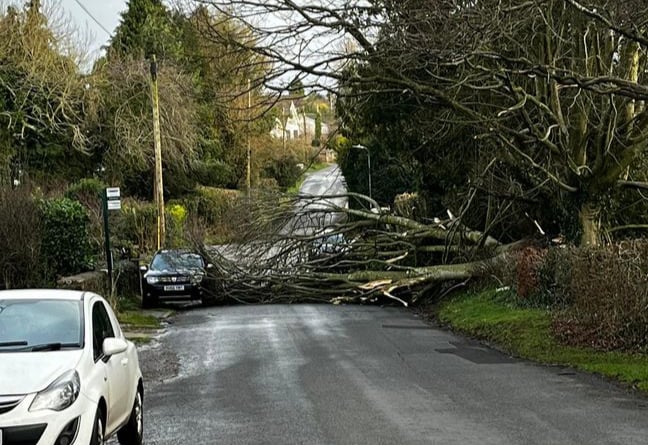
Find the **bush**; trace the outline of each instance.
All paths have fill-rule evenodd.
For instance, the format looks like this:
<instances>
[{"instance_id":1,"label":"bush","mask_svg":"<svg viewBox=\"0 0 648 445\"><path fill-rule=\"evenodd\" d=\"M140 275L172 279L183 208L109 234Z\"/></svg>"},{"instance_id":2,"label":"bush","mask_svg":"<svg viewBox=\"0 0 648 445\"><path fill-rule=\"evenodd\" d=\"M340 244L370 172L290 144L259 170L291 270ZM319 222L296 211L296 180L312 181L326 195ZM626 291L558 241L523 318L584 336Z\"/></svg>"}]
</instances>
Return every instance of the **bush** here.
<instances>
[{"instance_id":1,"label":"bush","mask_svg":"<svg viewBox=\"0 0 648 445\"><path fill-rule=\"evenodd\" d=\"M183 201L188 211L202 219L208 224L214 224L222 222L227 213L236 205L240 196L240 192L236 190L224 189L208 187L203 186L196 189L194 194L186 198Z\"/></svg>"},{"instance_id":2,"label":"bush","mask_svg":"<svg viewBox=\"0 0 648 445\"><path fill-rule=\"evenodd\" d=\"M166 207L166 243L168 247L184 247L188 242L185 230L185 225L187 218L187 209L181 204L170 202Z\"/></svg>"},{"instance_id":3,"label":"bush","mask_svg":"<svg viewBox=\"0 0 648 445\"><path fill-rule=\"evenodd\" d=\"M75 274L93 269L95 260L88 233L88 216L85 209L79 202L66 198L42 200L40 206L43 218L43 234L42 243L44 255L43 259L50 267L51 273L58 275L66 275Z\"/></svg>"},{"instance_id":4,"label":"bush","mask_svg":"<svg viewBox=\"0 0 648 445\"><path fill-rule=\"evenodd\" d=\"M196 169L197 178L199 183L205 186L216 187L226 187L236 185L236 175L231 165L219 160L209 160L200 164Z\"/></svg>"},{"instance_id":5,"label":"bush","mask_svg":"<svg viewBox=\"0 0 648 445\"><path fill-rule=\"evenodd\" d=\"M192 225L204 228L212 243L224 243L228 242L234 230L236 224L231 216L231 214L238 205L241 194L238 190L223 189L208 187L198 187L193 194L183 199L182 203L187 211Z\"/></svg>"},{"instance_id":6,"label":"bush","mask_svg":"<svg viewBox=\"0 0 648 445\"><path fill-rule=\"evenodd\" d=\"M42 255L42 244L43 222L38 204L32 197L31 190L27 187L20 187L14 190L7 188L0 188L0 245L2 249L0 256L0 288L44 287L48 284L47 263Z\"/></svg>"},{"instance_id":7,"label":"bush","mask_svg":"<svg viewBox=\"0 0 648 445\"><path fill-rule=\"evenodd\" d=\"M106 187L106 183L94 178L84 178L69 186L65 193L65 197L80 202L86 209L90 221L89 230L90 240L93 251L98 252L103 252L104 246L103 221L102 196Z\"/></svg>"},{"instance_id":8,"label":"bush","mask_svg":"<svg viewBox=\"0 0 648 445\"><path fill-rule=\"evenodd\" d=\"M591 346L600 349L609 350L614 349L648 351L648 241L637 241L596 248L573 249L568 251L570 267L568 285L565 295L571 304L557 316L554 327L557 334L565 343Z\"/></svg>"},{"instance_id":9,"label":"bush","mask_svg":"<svg viewBox=\"0 0 648 445\"><path fill-rule=\"evenodd\" d=\"M648 351L648 266L648 241L635 241L594 248L556 247L547 249L525 248L511 256L508 260L498 262L489 273L498 278L498 284L514 287L517 291L517 300L520 305L551 309L554 315L553 329L557 337L566 344L592 347L603 350L613 350Z\"/></svg>"},{"instance_id":10,"label":"bush","mask_svg":"<svg viewBox=\"0 0 648 445\"><path fill-rule=\"evenodd\" d=\"M84 178L69 186L65 193L66 198L78 201L87 206L94 206L100 203L102 194L107 186L104 182L94 178Z\"/></svg>"},{"instance_id":11,"label":"bush","mask_svg":"<svg viewBox=\"0 0 648 445\"><path fill-rule=\"evenodd\" d=\"M122 199L122 209L111 228L114 240L114 249L124 248L130 250L134 253L144 254L148 252L154 252L157 248L157 206L153 203L144 201L140 201L130 198Z\"/></svg>"},{"instance_id":12,"label":"bush","mask_svg":"<svg viewBox=\"0 0 648 445\"><path fill-rule=\"evenodd\" d=\"M299 161L294 155L285 155L278 158L272 159L266 165L263 170L265 177L275 179L281 188L285 189L295 184L301 176L302 172L300 168L298 167Z\"/></svg>"}]
</instances>

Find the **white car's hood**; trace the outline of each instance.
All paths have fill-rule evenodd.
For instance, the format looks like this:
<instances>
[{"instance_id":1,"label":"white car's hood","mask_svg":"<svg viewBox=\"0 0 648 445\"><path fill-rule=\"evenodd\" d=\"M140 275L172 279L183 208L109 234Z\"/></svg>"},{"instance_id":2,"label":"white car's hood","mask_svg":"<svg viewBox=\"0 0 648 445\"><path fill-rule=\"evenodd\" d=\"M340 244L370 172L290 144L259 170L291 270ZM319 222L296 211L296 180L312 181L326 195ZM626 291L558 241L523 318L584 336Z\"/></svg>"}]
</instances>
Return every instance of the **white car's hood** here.
<instances>
[{"instance_id":1,"label":"white car's hood","mask_svg":"<svg viewBox=\"0 0 648 445\"><path fill-rule=\"evenodd\" d=\"M24 395L40 391L47 387L65 372L76 367L84 351L80 349L78 350L16 353L0 353L0 396L9 395Z\"/></svg>"}]
</instances>

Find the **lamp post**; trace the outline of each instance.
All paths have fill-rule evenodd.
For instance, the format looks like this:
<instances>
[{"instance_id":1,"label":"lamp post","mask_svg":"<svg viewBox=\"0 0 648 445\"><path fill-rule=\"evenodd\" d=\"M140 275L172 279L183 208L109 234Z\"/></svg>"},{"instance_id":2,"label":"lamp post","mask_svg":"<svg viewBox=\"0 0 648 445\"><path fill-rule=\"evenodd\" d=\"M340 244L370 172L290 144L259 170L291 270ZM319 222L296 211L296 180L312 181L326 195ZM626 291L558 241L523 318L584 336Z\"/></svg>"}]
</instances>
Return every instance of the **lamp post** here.
<instances>
[{"instance_id":1,"label":"lamp post","mask_svg":"<svg viewBox=\"0 0 648 445\"><path fill-rule=\"evenodd\" d=\"M371 167L371 160L370 151L367 147L363 145L357 144L358 145L353 145L352 148L359 149L363 150L367 152L368 172L368 184L369 198L373 199L372 198L372 188Z\"/></svg>"}]
</instances>

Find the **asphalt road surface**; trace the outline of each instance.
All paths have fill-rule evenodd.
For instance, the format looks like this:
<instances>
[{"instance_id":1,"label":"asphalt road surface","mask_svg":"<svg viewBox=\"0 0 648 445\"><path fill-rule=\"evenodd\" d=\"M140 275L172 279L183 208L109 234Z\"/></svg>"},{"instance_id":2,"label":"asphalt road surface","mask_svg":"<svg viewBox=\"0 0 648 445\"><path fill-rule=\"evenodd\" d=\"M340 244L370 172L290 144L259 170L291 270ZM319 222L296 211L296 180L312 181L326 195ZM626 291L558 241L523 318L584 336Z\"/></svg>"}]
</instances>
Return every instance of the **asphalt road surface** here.
<instances>
[{"instance_id":1,"label":"asphalt road surface","mask_svg":"<svg viewBox=\"0 0 648 445\"><path fill-rule=\"evenodd\" d=\"M303 195L316 196L321 196L342 194L346 193L346 185L340 169L335 163L318 171L308 174L301 187L299 192Z\"/></svg>"},{"instance_id":2,"label":"asphalt road surface","mask_svg":"<svg viewBox=\"0 0 648 445\"><path fill-rule=\"evenodd\" d=\"M207 444L425 444L456 445L557 444L648 444L648 400L629 393L599 378L556 367L545 367L514 359L476 343L424 323L405 309L358 306L286 305L197 309L179 313L157 345L147 347L140 353L146 381L146 445Z\"/></svg>"}]
</instances>

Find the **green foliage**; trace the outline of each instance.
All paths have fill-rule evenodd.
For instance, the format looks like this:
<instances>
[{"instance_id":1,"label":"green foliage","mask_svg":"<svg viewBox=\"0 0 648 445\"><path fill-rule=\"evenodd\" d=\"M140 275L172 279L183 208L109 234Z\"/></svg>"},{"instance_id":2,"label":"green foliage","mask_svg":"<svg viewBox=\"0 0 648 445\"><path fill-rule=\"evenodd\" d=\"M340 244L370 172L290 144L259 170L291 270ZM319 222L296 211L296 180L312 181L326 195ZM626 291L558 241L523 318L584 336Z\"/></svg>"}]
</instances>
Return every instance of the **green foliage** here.
<instances>
[{"instance_id":1,"label":"green foliage","mask_svg":"<svg viewBox=\"0 0 648 445\"><path fill-rule=\"evenodd\" d=\"M128 55L143 56L148 59L154 54L161 59L178 59L182 51L182 43L180 39L180 31L176 23L172 20L172 16L161 0L128 0L126 11L122 13L120 24L116 29L111 41L110 49L121 56Z\"/></svg>"},{"instance_id":2,"label":"green foliage","mask_svg":"<svg viewBox=\"0 0 648 445\"><path fill-rule=\"evenodd\" d=\"M95 178L84 178L69 186L65 193L65 197L69 199L78 201L82 203L99 200L104 192L104 191L107 186L103 181Z\"/></svg>"},{"instance_id":3,"label":"green foliage","mask_svg":"<svg viewBox=\"0 0 648 445\"><path fill-rule=\"evenodd\" d=\"M115 248L123 247L131 249L134 253L137 252L141 255L148 253L153 252L157 249L157 208L155 204L150 202L139 201L131 198L122 199L122 209L118 216L115 220L112 232L115 238L114 243Z\"/></svg>"},{"instance_id":4,"label":"green foliage","mask_svg":"<svg viewBox=\"0 0 648 445\"><path fill-rule=\"evenodd\" d=\"M91 270L94 264L94 253L90 246L88 231L88 216L85 209L79 202L66 198L42 200L40 205L43 217L43 259L55 275L69 275Z\"/></svg>"},{"instance_id":5,"label":"green foliage","mask_svg":"<svg viewBox=\"0 0 648 445\"><path fill-rule=\"evenodd\" d=\"M190 227L203 229L205 238L209 243L218 244L222 244L231 242L233 233L238 229L237 224L237 215L234 214L240 206L241 193L237 190L208 187L197 187L192 194L185 197L180 201L187 211Z\"/></svg>"},{"instance_id":6,"label":"green foliage","mask_svg":"<svg viewBox=\"0 0 648 445\"><path fill-rule=\"evenodd\" d=\"M264 168L264 176L275 179L280 188L285 189L293 185L298 180L301 175L301 170L297 165L300 161L293 155L284 155L270 159Z\"/></svg>"},{"instance_id":7,"label":"green foliage","mask_svg":"<svg viewBox=\"0 0 648 445\"><path fill-rule=\"evenodd\" d=\"M220 223L226 218L228 213L238 202L241 195L238 191L234 190L206 187L202 186L197 188L192 195L190 195L182 200L188 212L195 215L204 221L209 226Z\"/></svg>"},{"instance_id":8,"label":"green foliage","mask_svg":"<svg viewBox=\"0 0 648 445\"><path fill-rule=\"evenodd\" d=\"M104 59L95 65L92 77L94 99L89 105L93 131L92 145L106 171L105 176L109 183L119 183L127 194L145 199L152 198L153 148L148 56L156 52L159 63L158 78L165 177L164 181L165 197L169 199L180 198L189 193L198 185L217 187L236 187L245 171L245 144L248 134L268 134L271 122L269 118L260 119L249 125L240 123L240 106L237 96L241 84L250 78L256 78L260 64L253 63L253 52L241 53L230 51L228 42L235 39L249 39L252 31L219 16L201 5L192 10L169 10L160 0L131 0ZM248 62L246 70L235 69L242 60ZM204 37L222 34L224 40ZM252 95L262 94L253 90Z\"/></svg>"},{"instance_id":9,"label":"green foliage","mask_svg":"<svg viewBox=\"0 0 648 445\"><path fill-rule=\"evenodd\" d=\"M565 346L558 341L552 331L552 316L547 310L520 308L515 304L515 297L509 293L487 290L480 293L467 293L442 304L438 314L440 320L465 333L495 343L507 351L520 357L554 365L570 366L590 372L598 373L638 387L648 392L648 356L629 353L613 352L602 352L584 347Z\"/></svg>"},{"instance_id":10,"label":"green foliage","mask_svg":"<svg viewBox=\"0 0 648 445\"><path fill-rule=\"evenodd\" d=\"M348 188L352 191L369 195L369 173L372 178L372 197L380 203L391 206L396 195L418 189L419 169L415 161L405 154L396 157L390 150L390 140L383 140L367 145L371 153L371 172L369 172L368 155L365 150L345 146L338 150L338 162L346 180Z\"/></svg>"},{"instance_id":11,"label":"green foliage","mask_svg":"<svg viewBox=\"0 0 648 445\"><path fill-rule=\"evenodd\" d=\"M60 23L50 23L40 10L40 2L31 2L23 11L11 6L0 13L0 181L8 183L9 168L14 179L19 171L25 176L38 177L46 174L49 178L79 178L92 168L92 158L79 152L88 147L84 124L83 104L86 93L83 79L79 72L72 42Z\"/></svg>"},{"instance_id":12,"label":"green foliage","mask_svg":"<svg viewBox=\"0 0 648 445\"><path fill-rule=\"evenodd\" d=\"M221 160L215 159L209 159L199 163L195 172L195 176L199 184L210 187L223 188L232 188L236 185L237 179L234 171L233 166Z\"/></svg>"},{"instance_id":13,"label":"green foliage","mask_svg":"<svg viewBox=\"0 0 648 445\"><path fill-rule=\"evenodd\" d=\"M166 247L176 248L185 247L189 241L186 236L186 228L185 224L187 219L187 209L182 205L178 203L174 203L170 202L166 207L166 225L167 229L166 234Z\"/></svg>"}]
</instances>

